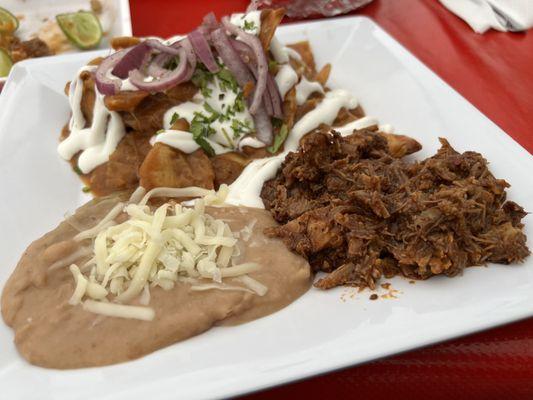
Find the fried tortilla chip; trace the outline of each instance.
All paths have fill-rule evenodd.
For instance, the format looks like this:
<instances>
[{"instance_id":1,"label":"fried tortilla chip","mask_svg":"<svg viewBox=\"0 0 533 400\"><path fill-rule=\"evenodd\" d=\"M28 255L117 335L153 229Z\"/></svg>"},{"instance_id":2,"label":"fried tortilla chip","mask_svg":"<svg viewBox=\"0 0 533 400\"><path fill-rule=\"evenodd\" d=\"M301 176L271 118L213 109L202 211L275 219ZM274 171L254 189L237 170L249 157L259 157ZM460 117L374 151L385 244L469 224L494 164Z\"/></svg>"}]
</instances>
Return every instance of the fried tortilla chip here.
<instances>
[{"instance_id":1,"label":"fried tortilla chip","mask_svg":"<svg viewBox=\"0 0 533 400\"><path fill-rule=\"evenodd\" d=\"M138 184L138 170L144 159L150 150L149 140L150 136L137 132L131 132L126 134L110 157L109 161L97 167L87 175L81 177L89 187L95 196L105 196L118 191L135 188ZM75 161L74 165L78 164L75 156Z\"/></svg>"},{"instance_id":2,"label":"fried tortilla chip","mask_svg":"<svg viewBox=\"0 0 533 400\"><path fill-rule=\"evenodd\" d=\"M131 112L138 106L141 101L149 95L149 93L144 91L122 91L113 95L105 96L104 101L105 106L111 111L126 111Z\"/></svg>"},{"instance_id":3,"label":"fried tortilla chip","mask_svg":"<svg viewBox=\"0 0 533 400\"><path fill-rule=\"evenodd\" d=\"M149 190L155 187L182 187L195 186L210 189L214 189L215 174L211 163L209 159L201 149L189 154L184 153L178 150L161 143L156 143L147 155L139 170L140 185Z\"/></svg>"},{"instance_id":4,"label":"fried tortilla chip","mask_svg":"<svg viewBox=\"0 0 533 400\"><path fill-rule=\"evenodd\" d=\"M268 51L270 47L270 43L273 37L278 26L281 22L284 16L285 11L282 7L278 9L269 9L261 11L261 27L259 35L259 38L264 49Z\"/></svg>"},{"instance_id":5,"label":"fried tortilla chip","mask_svg":"<svg viewBox=\"0 0 533 400\"><path fill-rule=\"evenodd\" d=\"M237 179L246 165L250 162L249 158L235 152L230 152L225 154L217 155L210 159L215 173L215 187L218 188L222 184L230 184Z\"/></svg>"},{"instance_id":6,"label":"fried tortilla chip","mask_svg":"<svg viewBox=\"0 0 533 400\"><path fill-rule=\"evenodd\" d=\"M316 75L316 67L314 58L312 50L309 41L302 41L295 43L287 45L301 55L302 60L305 67L305 74L308 79L313 79ZM291 58L291 64L294 67L293 63L298 61Z\"/></svg>"}]
</instances>

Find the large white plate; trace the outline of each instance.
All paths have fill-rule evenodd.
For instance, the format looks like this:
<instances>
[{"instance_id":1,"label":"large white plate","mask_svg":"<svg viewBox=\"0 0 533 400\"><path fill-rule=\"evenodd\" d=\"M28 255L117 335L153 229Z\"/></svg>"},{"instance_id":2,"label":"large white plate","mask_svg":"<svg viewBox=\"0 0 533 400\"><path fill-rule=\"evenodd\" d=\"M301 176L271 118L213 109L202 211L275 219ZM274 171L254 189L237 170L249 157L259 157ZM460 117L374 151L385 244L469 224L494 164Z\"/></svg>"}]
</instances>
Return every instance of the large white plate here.
<instances>
[{"instance_id":1,"label":"large white plate","mask_svg":"<svg viewBox=\"0 0 533 400\"><path fill-rule=\"evenodd\" d=\"M47 370L31 366L16 353L11 329L0 323L0 386L4 398L75 399L81 398L120 399L147 398L156 399L225 397L259 389L385 356L533 315L533 261L530 257L523 265L491 265L487 268L470 268L458 279L436 278L413 285L400 278L393 280L393 287L402 292L397 299L368 301L369 291L358 294L343 288L326 292L313 289L292 305L274 315L237 327L218 328L135 361L109 367L66 371ZM506 178L512 185L508 196L529 210L533 210L532 159L527 152L367 18L349 17L280 27L279 36L285 42L307 39L311 41L319 66L330 61L333 65L331 85L345 87L357 94L367 112L420 140L425 147L419 157L433 154L438 147L437 137L446 136L459 151L476 149L487 157L496 176ZM68 115L67 101L62 92L66 81L95 53L28 61L15 66L0 102L0 178L1 186L0 236L2 240L0 282L5 282L21 253L30 242L57 224L64 214L84 201L77 178L55 152L58 134ZM531 220L528 216L525 233L532 237Z\"/></svg>"}]
</instances>

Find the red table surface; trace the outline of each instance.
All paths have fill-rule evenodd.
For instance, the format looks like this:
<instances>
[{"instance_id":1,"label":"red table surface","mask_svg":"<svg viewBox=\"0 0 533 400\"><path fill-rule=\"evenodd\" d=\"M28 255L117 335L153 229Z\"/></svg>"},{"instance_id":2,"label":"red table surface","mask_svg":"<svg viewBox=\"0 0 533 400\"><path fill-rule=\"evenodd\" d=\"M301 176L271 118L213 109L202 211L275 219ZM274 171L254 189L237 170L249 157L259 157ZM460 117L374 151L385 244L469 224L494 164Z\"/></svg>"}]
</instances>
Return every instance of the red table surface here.
<instances>
[{"instance_id":1,"label":"red table surface","mask_svg":"<svg viewBox=\"0 0 533 400\"><path fill-rule=\"evenodd\" d=\"M533 399L533 318L485 332L310 379L246 396L250 400L277 398L282 399L303 396L311 398L406 399ZM475 34L464 22L443 8L437 0L377 0L355 13L369 16L531 153L533 149L533 32L509 34L492 31L482 35ZM244 10L248 4L248 0L166 0L130 0L134 34L141 36L150 35L166 36L187 32L196 27L207 12L213 11L219 16Z\"/></svg>"}]
</instances>

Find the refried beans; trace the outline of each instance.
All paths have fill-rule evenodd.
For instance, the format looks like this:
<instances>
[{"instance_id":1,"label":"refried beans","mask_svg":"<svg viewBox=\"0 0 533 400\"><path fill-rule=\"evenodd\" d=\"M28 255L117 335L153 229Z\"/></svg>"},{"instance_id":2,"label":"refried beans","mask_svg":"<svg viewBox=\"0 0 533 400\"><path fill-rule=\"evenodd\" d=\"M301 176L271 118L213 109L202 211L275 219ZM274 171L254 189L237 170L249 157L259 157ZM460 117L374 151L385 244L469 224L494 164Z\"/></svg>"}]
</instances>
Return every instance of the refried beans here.
<instances>
[{"instance_id":1,"label":"refried beans","mask_svg":"<svg viewBox=\"0 0 533 400\"><path fill-rule=\"evenodd\" d=\"M214 325L231 325L243 323L272 313L290 304L309 289L312 279L309 265L303 258L290 252L279 239L268 238L263 233L264 229L277 224L266 210L238 207L207 208L206 212L215 218L223 219L235 233L253 225L248 241L238 240L241 251L238 262L256 262L263 268L249 275L268 287L268 292L262 297L248 292L212 290L192 291L189 283L177 283L173 289L166 291L159 287L152 288L150 303L156 314L152 321L107 317L83 310L81 305L73 306L67 303L76 285L67 266L49 271L49 266L58 260L71 256L81 245L71 245L71 238L81 229L92 227L120 200L116 197L94 200L78 209L75 214L28 247L2 292L1 311L5 322L14 329L16 346L23 357L33 364L45 367L62 369L101 366L132 360L205 331ZM92 256L79 251L80 259L76 262L83 262ZM61 242L66 244L54 246L53 251L47 251L51 246Z\"/></svg>"}]
</instances>

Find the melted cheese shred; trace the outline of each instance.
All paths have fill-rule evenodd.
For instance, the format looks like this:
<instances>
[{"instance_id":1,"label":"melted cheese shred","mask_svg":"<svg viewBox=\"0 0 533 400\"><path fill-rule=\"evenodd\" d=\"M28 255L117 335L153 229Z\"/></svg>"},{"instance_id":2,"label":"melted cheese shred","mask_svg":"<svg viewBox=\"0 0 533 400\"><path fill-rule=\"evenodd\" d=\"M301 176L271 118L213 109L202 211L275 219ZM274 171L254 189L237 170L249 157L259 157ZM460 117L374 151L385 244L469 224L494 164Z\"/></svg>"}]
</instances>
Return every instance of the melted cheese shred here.
<instances>
[{"instance_id":1,"label":"melted cheese shred","mask_svg":"<svg viewBox=\"0 0 533 400\"><path fill-rule=\"evenodd\" d=\"M145 194L143 190L138 190L132 198L137 200L144 195L137 203L119 203L94 227L77 235L77 240L91 239L93 243L91 259L80 269L75 263L69 266L76 285L69 304L73 305L82 304L85 310L107 316L151 320L155 315L154 309L148 307L150 296L149 289L158 286L165 290L173 289L177 282L190 283L193 291L216 289L246 291L262 296L266 294L268 288L247 275L260 269L260 265L255 263L235 263L240 252L237 246L238 237L223 220L216 219L205 213L205 206L224 203L228 188L224 186L217 192L196 188L156 188ZM185 197L204 195L195 201L193 207L168 202L153 210L145 204L153 197ZM113 220L124 212L128 218L119 225ZM126 305L137 298L142 306ZM234 285L227 284L222 280L231 278Z\"/></svg>"}]
</instances>

